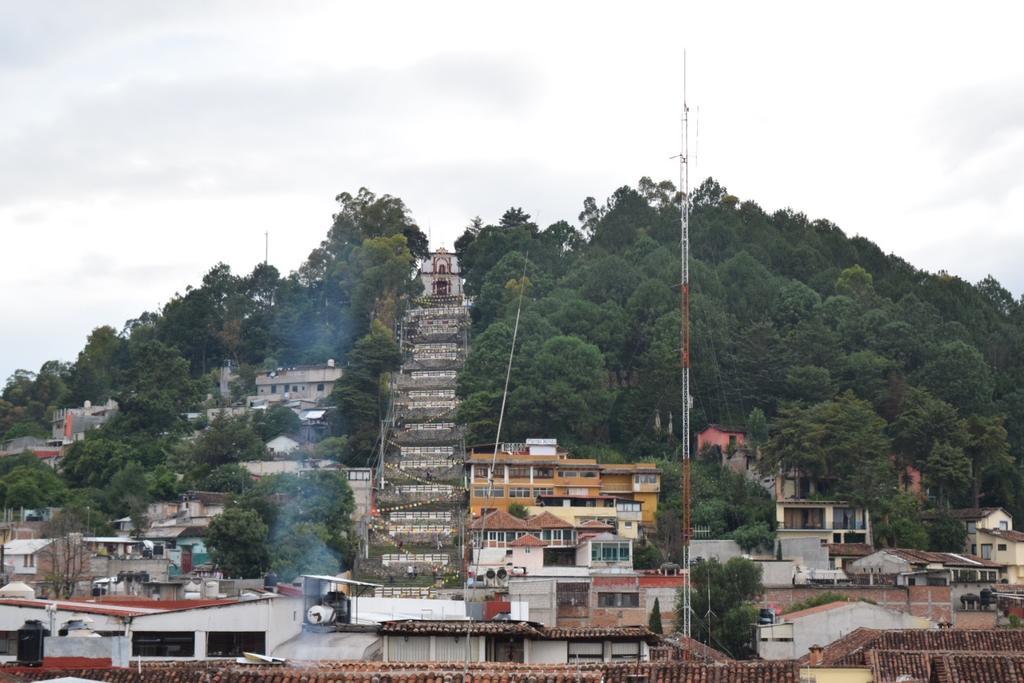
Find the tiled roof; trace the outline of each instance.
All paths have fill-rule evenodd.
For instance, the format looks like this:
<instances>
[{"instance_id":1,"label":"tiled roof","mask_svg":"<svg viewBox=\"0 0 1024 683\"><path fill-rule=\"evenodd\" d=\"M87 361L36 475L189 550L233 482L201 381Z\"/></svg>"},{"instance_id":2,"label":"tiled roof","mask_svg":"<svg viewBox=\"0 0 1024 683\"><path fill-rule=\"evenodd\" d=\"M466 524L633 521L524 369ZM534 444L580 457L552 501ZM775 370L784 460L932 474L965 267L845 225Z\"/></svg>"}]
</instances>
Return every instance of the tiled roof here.
<instances>
[{"instance_id":1,"label":"tiled roof","mask_svg":"<svg viewBox=\"0 0 1024 683\"><path fill-rule=\"evenodd\" d=\"M468 633L490 635L518 635L536 638L540 636L539 627L527 622L499 621L418 620L397 620L380 622L379 633L383 635L464 635Z\"/></svg>"},{"instance_id":2,"label":"tiled roof","mask_svg":"<svg viewBox=\"0 0 1024 683\"><path fill-rule=\"evenodd\" d=\"M469 527L474 530L530 530L531 528L525 520L518 518L503 510L497 510L474 520Z\"/></svg>"},{"instance_id":3,"label":"tiled roof","mask_svg":"<svg viewBox=\"0 0 1024 683\"><path fill-rule=\"evenodd\" d=\"M613 627L581 627L563 628L553 627L540 629L542 637L549 640L563 640L572 639L576 640L597 639L604 640L627 639L642 639L652 644L660 642L661 638L644 626L617 626Z\"/></svg>"},{"instance_id":4,"label":"tiled roof","mask_svg":"<svg viewBox=\"0 0 1024 683\"><path fill-rule=\"evenodd\" d=\"M528 519L527 523L531 529L572 529L573 525L565 520L549 512L544 511Z\"/></svg>"},{"instance_id":5,"label":"tiled roof","mask_svg":"<svg viewBox=\"0 0 1024 683\"><path fill-rule=\"evenodd\" d=\"M673 656L664 657L660 659L687 659L688 661L724 663L734 661L728 655L693 638L688 638L677 632L663 637L663 648L651 648L652 660L659 659L656 651L665 650L674 650Z\"/></svg>"},{"instance_id":6,"label":"tiled roof","mask_svg":"<svg viewBox=\"0 0 1024 683\"><path fill-rule=\"evenodd\" d=\"M933 679L939 683L988 683L997 681L1008 683L1024 680L1024 655L1016 654L943 653L931 656L930 661Z\"/></svg>"},{"instance_id":7,"label":"tiled roof","mask_svg":"<svg viewBox=\"0 0 1024 683\"><path fill-rule=\"evenodd\" d=\"M737 662L710 664L687 662L659 662L569 665L565 664L541 664L531 665L500 663L429 662L326 661L304 666L296 662L285 666L241 666L231 662L186 662L143 664L141 673L136 668L99 670L95 669L62 670L3 667L0 681L24 681L50 679L56 676L74 676L111 683L304 683L308 681L343 683L439 683L443 681L471 683L628 683L640 679L656 683L799 683L799 665L792 661L770 662Z\"/></svg>"},{"instance_id":8,"label":"tiled roof","mask_svg":"<svg viewBox=\"0 0 1024 683\"><path fill-rule=\"evenodd\" d=\"M964 521L977 521L997 511L1005 511L1001 508L997 507L987 507L983 508L968 508L952 509L944 511L928 511L921 514L921 519L934 519L943 516L949 516Z\"/></svg>"},{"instance_id":9,"label":"tiled roof","mask_svg":"<svg viewBox=\"0 0 1024 683\"><path fill-rule=\"evenodd\" d=\"M970 630L966 629L928 629L882 630L861 628L823 648L821 664L827 666L861 666L866 664L866 652L877 650L911 652L958 652L963 653L990 652L1019 653L1024 652L1024 631L1007 629ZM808 661L809 657L805 656L801 661Z\"/></svg>"},{"instance_id":10,"label":"tiled roof","mask_svg":"<svg viewBox=\"0 0 1024 683\"><path fill-rule=\"evenodd\" d=\"M887 548L880 550L915 565L940 564L944 566L955 567L977 568L981 567L990 568L999 568L1006 565L964 553L954 553L934 552L902 548Z\"/></svg>"},{"instance_id":11,"label":"tiled roof","mask_svg":"<svg viewBox=\"0 0 1024 683\"><path fill-rule=\"evenodd\" d=\"M898 683L913 682L928 683L930 676L930 658L929 653L885 650L876 650L865 653L865 663L871 670L874 683Z\"/></svg>"},{"instance_id":12,"label":"tiled roof","mask_svg":"<svg viewBox=\"0 0 1024 683\"><path fill-rule=\"evenodd\" d=\"M1013 542L1024 542L1024 532L1013 530L991 529L977 529L978 533L984 533Z\"/></svg>"},{"instance_id":13,"label":"tiled roof","mask_svg":"<svg viewBox=\"0 0 1024 683\"><path fill-rule=\"evenodd\" d=\"M546 547L548 544L530 533L523 536L508 544L511 547Z\"/></svg>"},{"instance_id":14,"label":"tiled roof","mask_svg":"<svg viewBox=\"0 0 1024 683\"><path fill-rule=\"evenodd\" d=\"M577 528L591 530L611 530L615 528L611 525L596 519L591 519L577 526Z\"/></svg>"},{"instance_id":15,"label":"tiled roof","mask_svg":"<svg viewBox=\"0 0 1024 683\"><path fill-rule=\"evenodd\" d=\"M828 551L830 556L837 557L863 557L875 553L875 548L869 544L863 543L834 543L828 545Z\"/></svg>"}]
</instances>

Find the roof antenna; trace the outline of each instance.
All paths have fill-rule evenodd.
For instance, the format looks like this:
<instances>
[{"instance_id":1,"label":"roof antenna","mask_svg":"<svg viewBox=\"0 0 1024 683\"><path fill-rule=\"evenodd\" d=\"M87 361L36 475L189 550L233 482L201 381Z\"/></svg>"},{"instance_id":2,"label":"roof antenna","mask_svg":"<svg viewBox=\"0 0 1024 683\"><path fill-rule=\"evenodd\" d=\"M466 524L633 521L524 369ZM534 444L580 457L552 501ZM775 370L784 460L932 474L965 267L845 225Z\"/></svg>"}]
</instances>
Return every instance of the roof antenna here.
<instances>
[{"instance_id":1,"label":"roof antenna","mask_svg":"<svg viewBox=\"0 0 1024 683\"><path fill-rule=\"evenodd\" d=\"M265 267L268 263L269 253L269 231L265 231L265 256L264 263Z\"/></svg>"},{"instance_id":2,"label":"roof antenna","mask_svg":"<svg viewBox=\"0 0 1024 683\"><path fill-rule=\"evenodd\" d=\"M681 266L680 295L681 317L680 340L682 417L681 421L682 465L682 559L687 578L682 590L682 629L684 637L691 638L691 615L692 609L690 553L690 543L692 536L692 500L690 414L691 405L690 374L691 365L689 262L689 229L690 195L689 191L688 124L689 112L687 100L686 73L686 50L683 55L683 86L682 141L680 158L681 216L680 232Z\"/></svg>"}]
</instances>

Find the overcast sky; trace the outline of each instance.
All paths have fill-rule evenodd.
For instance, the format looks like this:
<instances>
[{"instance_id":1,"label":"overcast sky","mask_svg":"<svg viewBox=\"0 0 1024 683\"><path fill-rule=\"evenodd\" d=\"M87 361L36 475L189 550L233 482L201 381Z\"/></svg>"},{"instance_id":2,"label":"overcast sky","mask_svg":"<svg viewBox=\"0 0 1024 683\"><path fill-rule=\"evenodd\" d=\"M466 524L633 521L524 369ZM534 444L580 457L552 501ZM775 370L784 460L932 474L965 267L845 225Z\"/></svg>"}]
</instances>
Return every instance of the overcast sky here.
<instances>
[{"instance_id":1,"label":"overcast sky","mask_svg":"<svg viewBox=\"0 0 1024 683\"><path fill-rule=\"evenodd\" d=\"M509 205L521 206L543 225L562 219L574 221L587 194L602 198L645 175L675 179L684 45L689 53L689 100L699 122L694 174L715 176L735 194L772 210L788 206L832 221L929 270L945 269L975 282L991 272L1019 297L1024 287L1024 54L1019 3L786 3L408 2L85 2L0 0L0 361L0 381L18 367L36 369L46 359L74 360L89 331L157 308L220 260L245 273L263 258L265 230L270 232L270 261L283 272L294 270L328 230L336 193L361 187L402 197L435 245L450 245L475 214L494 222Z\"/></svg>"}]
</instances>

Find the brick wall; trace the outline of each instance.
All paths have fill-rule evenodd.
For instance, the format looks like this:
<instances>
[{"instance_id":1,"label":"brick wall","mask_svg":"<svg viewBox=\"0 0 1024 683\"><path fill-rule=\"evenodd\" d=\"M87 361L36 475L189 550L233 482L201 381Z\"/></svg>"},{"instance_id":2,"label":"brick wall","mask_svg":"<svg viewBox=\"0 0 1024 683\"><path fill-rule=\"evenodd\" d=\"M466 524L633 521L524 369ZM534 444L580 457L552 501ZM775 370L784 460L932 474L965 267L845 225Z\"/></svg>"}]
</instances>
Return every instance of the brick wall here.
<instances>
[{"instance_id":1,"label":"brick wall","mask_svg":"<svg viewBox=\"0 0 1024 683\"><path fill-rule=\"evenodd\" d=\"M840 594L855 600L862 599L870 601L878 605L929 619L936 622L953 622L953 613L949 586L831 586L803 587L783 587L766 589L764 599L769 605L776 606L787 612L790 605L827 592Z\"/></svg>"},{"instance_id":2,"label":"brick wall","mask_svg":"<svg viewBox=\"0 0 1024 683\"><path fill-rule=\"evenodd\" d=\"M954 628L963 629L992 629L996 628L997 614L996 610L957 610L954 614L953 624Z\"/></svg>"}]
</instances>

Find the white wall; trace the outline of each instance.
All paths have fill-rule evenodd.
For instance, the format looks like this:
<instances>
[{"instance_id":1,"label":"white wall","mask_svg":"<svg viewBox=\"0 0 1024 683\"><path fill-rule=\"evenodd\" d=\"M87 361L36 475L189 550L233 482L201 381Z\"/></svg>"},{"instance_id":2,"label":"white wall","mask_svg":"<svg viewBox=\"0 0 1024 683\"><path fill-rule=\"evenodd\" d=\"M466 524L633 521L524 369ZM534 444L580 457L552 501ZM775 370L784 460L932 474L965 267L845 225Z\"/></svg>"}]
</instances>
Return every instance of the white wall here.
<instances>
[{"instance_id":1,"label":"white wall","mask_svg":"<svg viewBox=\"0 0 1024 683\"><path fill-rule=\"evenodd\" d=\"M526 663L533 664L565 664L568 660L568 656L567 641L548 641L534 640L529 642Z\"/></svg>"},{"instance_id":2,"label":"white wall","mask_svg":"<svg viewBox=\"0 0 1024 683\"><path fill-rule=\"evenodd\" d=\"M782 659L799 658L806 654L812 645L826 646L860 627L865 627L884 630L897 629L930 628L932 624L929 620L864 602L852 602L837 608L831 609L801 617L792 622L792 641L758 641L758 654L765 659Z\"/></svg>"}]
</instances>

